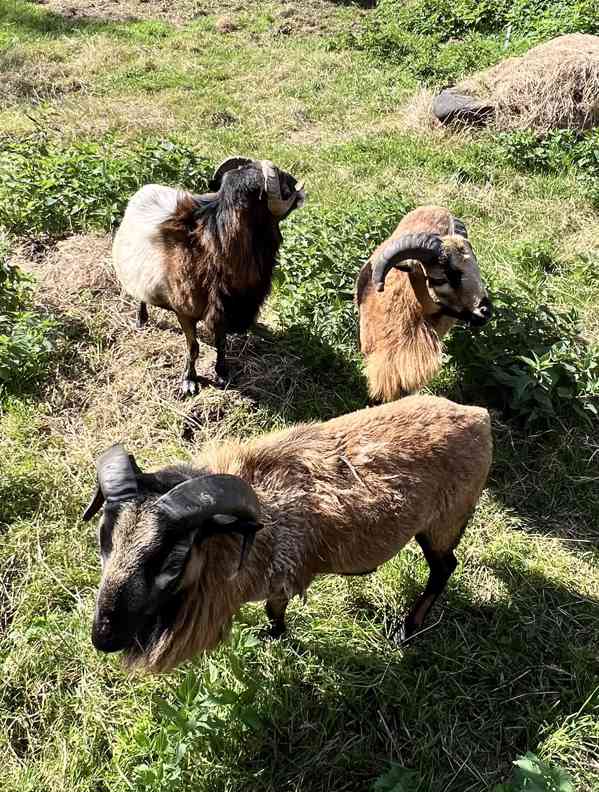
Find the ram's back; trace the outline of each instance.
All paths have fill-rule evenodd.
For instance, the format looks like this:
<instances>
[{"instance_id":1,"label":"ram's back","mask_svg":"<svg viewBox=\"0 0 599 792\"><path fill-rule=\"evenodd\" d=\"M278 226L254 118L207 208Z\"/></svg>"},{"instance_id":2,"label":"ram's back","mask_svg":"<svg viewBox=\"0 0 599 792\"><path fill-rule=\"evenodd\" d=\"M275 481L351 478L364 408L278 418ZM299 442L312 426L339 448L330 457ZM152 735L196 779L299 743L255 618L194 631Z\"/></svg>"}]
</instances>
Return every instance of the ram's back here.
<instances>
[{"instance_id":1,"label":"ram's back","mask_svg":"<svg viewBox=\"0 0 599 792\"><path fill-rule=\"evenodd\" d=\"M452 527L465 520L474 508L486 479L491 460L492 446L489 416L485 409L458 405L438 397L414 396L376 408L365 409L321 424L305 424L246 443L228 443L205 453L199 464L213 471L237 474L254 487L263 505L267 525L305 537L304 541L312 545L309 556L322 559L322 567L314 571L359 571L356 566L377 566L395 554L416 533L429 531L437 525Z\"/></svg>"}]
</instances>

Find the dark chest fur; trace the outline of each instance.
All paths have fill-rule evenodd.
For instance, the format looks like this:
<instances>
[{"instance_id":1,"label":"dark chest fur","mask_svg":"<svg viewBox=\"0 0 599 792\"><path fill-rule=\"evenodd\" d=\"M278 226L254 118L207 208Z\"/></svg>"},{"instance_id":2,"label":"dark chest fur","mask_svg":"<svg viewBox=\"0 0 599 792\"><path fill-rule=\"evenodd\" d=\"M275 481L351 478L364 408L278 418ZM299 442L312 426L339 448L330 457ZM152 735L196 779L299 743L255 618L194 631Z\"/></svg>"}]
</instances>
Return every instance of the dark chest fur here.
<instances>
[{"instance_id":1,"label":"dark chest fur","mask_svg":"<svg viewBox=\"0 0 599 792\"><path fill-rule=\"evenodd\" d=\"M219 201L203 201L190 198L181 204L172 220L162 226L163 238L167 248L169 289L171 306L175 310L197 318L204 318L209 315L222 320L229 332L244 332L251 326L270 290L273 272L282 238L276 221L262 203L236 209Z\"/></svg>"}]
</instances>

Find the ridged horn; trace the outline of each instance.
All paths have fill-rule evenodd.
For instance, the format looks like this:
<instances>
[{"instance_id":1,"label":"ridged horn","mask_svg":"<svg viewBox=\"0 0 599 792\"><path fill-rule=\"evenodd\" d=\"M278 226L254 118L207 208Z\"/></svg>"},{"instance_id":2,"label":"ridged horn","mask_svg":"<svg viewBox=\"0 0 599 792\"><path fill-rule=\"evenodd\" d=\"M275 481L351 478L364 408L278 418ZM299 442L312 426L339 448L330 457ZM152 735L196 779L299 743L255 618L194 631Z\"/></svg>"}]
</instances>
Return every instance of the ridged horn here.
<instances>
[{"instance_id":1,"label":"ridged horn","mask_svg":"<svg viewBox=\"0 0 599 792\"><path fill-rule=\"evenodd\" d=\"M425 268L440 262L445 256L441 239L438 234L417 233L419 234L406 234L390 242L377 254L371 259L372 275L372 282L376 285L377 291L383 291L385 279L390 269L407 260L416 260L421 262Z\"/></svg>"},{"instance_id":2,"label":"ridged horn","mask_svg":"<svg viewBox=\"0 0 599 792\"><path fill-rule=\"evenodd\" d=\"M301 208L304 204L305 196L303 189L303 183L299 182L295 184L294 192L290 195L288 199L283 199L281 193L279 172L275 165L269 160L262 160L260 163L264 179L264 188L267 194L268 206L269 210L274 217L282 219L287 216L293 207Z\"/></svg>"},{"instance_id":3,"label":"ridged horn","mask_svg":"<svg viewBox=\"0 0 599 792\"><path fill-rule=\"evenodd\" d=\"M95 491L82 517L83 521L89 521L99 510L105 502L116 503L127 501L136 497L138 490L136 474L142 473L132 455L128 454L121 444L116 444L103 453L96 461L97 483Z\"/></svg>"},{"instance_id":4,"label":"ridged horn","mask_svg":"<svg viewBox=\"0 0 599 792\"><path fill-rule=\"evenodd\" d=\"M171 524L178 525L193 523L198 530L200 541L210 536L236 533L242 536L243 540L238 571L242 568L244 561L253 543L256 531L263 527L258 521L260 513L260 506L253 489L239 477L225 474L190 479L176 486L157 501L156 506ZM232 522L211 520L210 525L206 527L205 523L217 515L222 515L237 518Z\"/></svg>"},{"instance_id":5,"label":"ridged horn","mask_svg":"<svg viewBox=\"0 0 599 792\"><path fill-rule=\"evenodd\" d=\"M210 183L211 189L219 190L220 184L225 173L229 171L245 165L251 164L253 160L249 158L239 156L235 156L226 159L217 166Z\"/></svg>"}]
</instances>

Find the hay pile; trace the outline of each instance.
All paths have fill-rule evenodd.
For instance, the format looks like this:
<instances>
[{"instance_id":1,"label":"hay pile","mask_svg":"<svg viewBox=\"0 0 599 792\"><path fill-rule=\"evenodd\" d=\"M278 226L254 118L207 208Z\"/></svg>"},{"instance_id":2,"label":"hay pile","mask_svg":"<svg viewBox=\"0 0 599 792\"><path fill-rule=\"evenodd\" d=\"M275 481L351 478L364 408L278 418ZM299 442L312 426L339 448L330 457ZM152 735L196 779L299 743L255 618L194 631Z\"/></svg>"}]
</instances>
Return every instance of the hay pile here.
<instances>
[{"instance_id":1,"label":"hay pile","mask_svg":"<svg viewBox=\"0 0 599 792\"><path fill-rule=\"evenodd\" d=\"M522 57L510 58L495 66L474 75L456 86L454 90L493 107L494 113L490 121L498 130L530 129L541 134L554 129L585 129L599 125L599 37L585 34L573 34L559 37L532 49Z\"/></svg>"}]
</instances>

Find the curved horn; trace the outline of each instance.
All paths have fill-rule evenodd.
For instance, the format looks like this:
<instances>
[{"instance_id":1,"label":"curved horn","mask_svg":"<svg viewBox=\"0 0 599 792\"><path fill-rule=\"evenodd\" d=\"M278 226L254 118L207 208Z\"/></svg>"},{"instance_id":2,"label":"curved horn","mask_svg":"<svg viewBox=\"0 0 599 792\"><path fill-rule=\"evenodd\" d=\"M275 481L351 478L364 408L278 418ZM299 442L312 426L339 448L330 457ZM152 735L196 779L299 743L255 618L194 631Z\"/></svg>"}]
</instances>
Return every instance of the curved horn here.
<instances>
[{"instance_id":1,"label":"curved horn","mask_svg":"<svg viewBox=\"0 0 599 792\"><path fill-rule=\"evenodd\" d=\"M260 162L264 179L264 188L268 195L269 199L281 199L281 194L279 177L277 169L271 161L267 160L263 160Z\"/></svg>"},{"instance_id":2,"label":"curved horn","mask_svg":"<svg viewBox=\"0 0 599 792\"><path fill-rule=\"evenodd\" d=\"M301 208L305 199L305 194L303 190L303 183L296 183L294 190L288 199L284 200L281 196L281 192L279 172L275 165L270 160L263 160L260 162L264 179L264 188L267 194L268 206L270 212L277 218L284 219L294 206Z\"/></svg>"},{"instance_id":3,"label":"curved horn","mask_svg":"<svg viewBox=\"0 0 599 792\"><path fill-rule=\"evenodd\" d=\"M452 227L450 233L461 236L467 239L468 235L466 227L463 221L456 217L452 217Z\"/></svg>"},{"instance_id":4,"label":"curved horn","mask_svg":"<svg viewBox=\"0 0 599 792\"><path fill-rule=\"evenodd\" d=\"M445 256L441 239L437 234L419 233L417 234L405 234L389 243L377 254L371 259L372 273L372 282L376 285L377 291L383 291L385 279L389 270L405 260L418 260L426 267L440 262Z\"/></svg>"},{"instance_id":5,"label":"curved horn","mask_svg":"<svg viewBox=\"0 0 599 792\"><path fill-rule=\"evenodd\" d=\"M126 452L122 445L117 444L111 447L96 460L97 480L97 486L92 498L83 515L83 521L89 521L99 510L105 501L109 503L116 503L125 501L136 497L138 489L136 474L141 472L133 457Z\"/></svg>"},{"instance_id":6,"label":"curved horn","mask_svg":"<svg viewBox=\"0 0 599 792\"><path fill-rule=\"evenodd\" d=\"M230 515L240 519L254 521L258 519L260 510L257 498L252 488L237 476L224 474L205 476L188 480L176 486L157 501L156 506L171 522L179 523L191 520L199 524L216 515Z\"/></svg>"},{"instance_id":7,"label":"curved horn","mask_svg":"<svg viewBox=\"0 0 599 792\"><path fill-rule=\"evenodd\" d=\"M200 530L200 540L213 535L237 533L241 535L243 540L239 565L237 571L241 570L248 553L254 541L256 531L263 527L258 521L260 510L259 502L252 488L237 476L222 474L195 478L179 484L157 501L157 507L168 520L176 525L193 521ZM237 517L233 522L220 520L207 528L203 528L202 523L217 515Z\"/></svg>"},{"instance_id":8,"label":"curved horn","mask_svg":"<svg viewBox=\"0 0 599 792\"><path fill-rule=\"evenodd\" d=\"M251 164L253 160L249 158L238 156L225 159L218 165L213 175L210 185L214 185L214 189L219 189L222 178L227 171L235 169L243 165Z\"/></svg>"}]
</instances>

